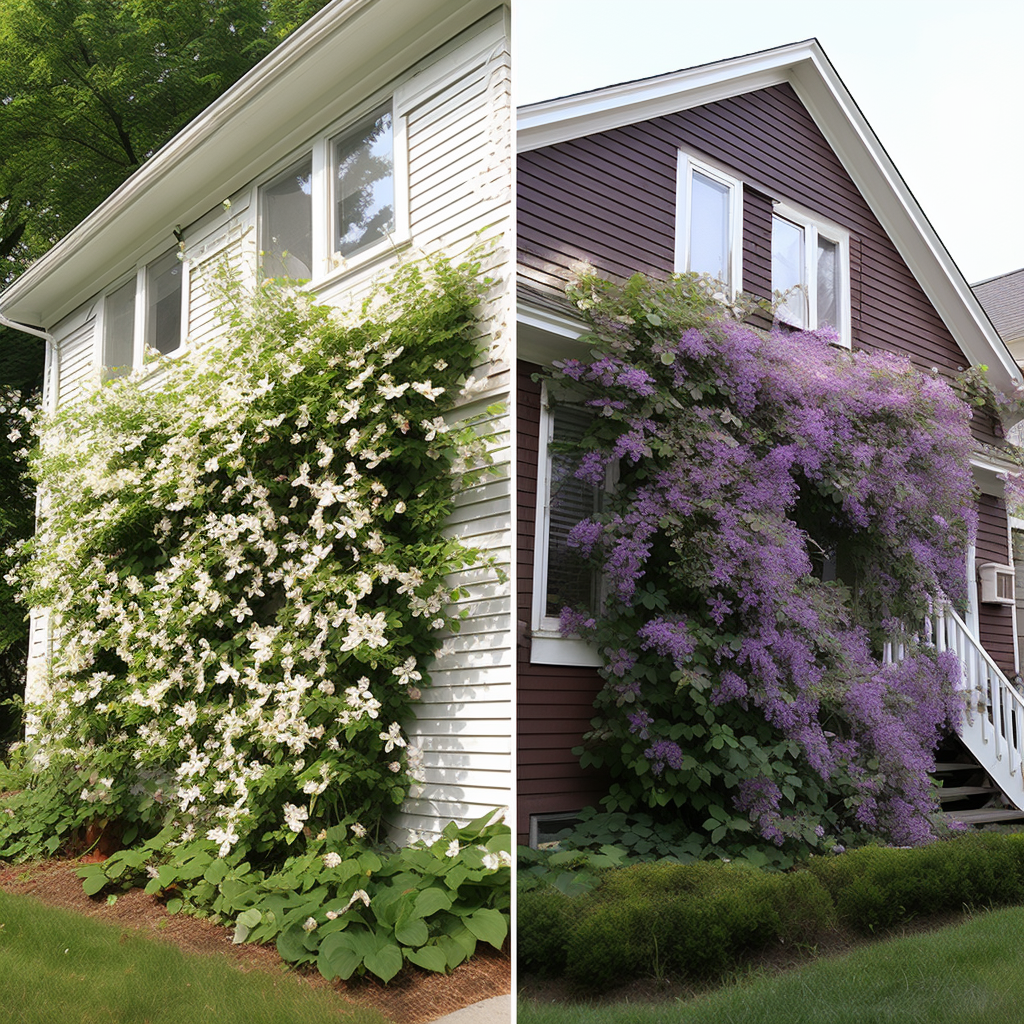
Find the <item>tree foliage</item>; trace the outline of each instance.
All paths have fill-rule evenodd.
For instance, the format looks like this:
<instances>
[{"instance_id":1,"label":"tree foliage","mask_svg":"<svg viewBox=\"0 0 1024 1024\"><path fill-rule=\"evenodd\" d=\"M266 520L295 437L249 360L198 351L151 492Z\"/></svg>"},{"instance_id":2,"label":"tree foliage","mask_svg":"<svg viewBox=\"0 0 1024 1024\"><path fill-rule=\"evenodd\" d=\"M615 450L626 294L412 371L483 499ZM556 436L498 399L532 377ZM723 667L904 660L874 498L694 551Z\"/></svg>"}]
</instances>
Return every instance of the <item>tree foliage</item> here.
<instances>
[{"instance_id":1,"label":"tree foliage","mask_svg":"<svg viewBox=\"0 0 1024 1024\"><path fill-rule=\"evenodd\" d=\"M61 238L170 138L327 1L321 0L118 0L7 0L0 8L0 202L0 252L6 281Z\"/></svg>"},{"instance_id":2,"label":"tree foliage","mask_svg":"<svg viewBox=\"0 0 1024 1024\"><path fill-rule=\"evenodd\" d=\"M576 478L601 486L612 466L619 475L602 511L581 521L568 541L601 574L607 595L600 609L563 609L562 628L594 638L604 655L604 685L582 757L612 773L611 810L667 809L699 845L727 855L764 840L790 850L821 848L860 831L908 844L930 837L934 796L928 775L940 731L959 722L956 659L915 640L932 596L965 600L965 552L975 524L970 466L969 409L937 374L923 375L896 355L845 352L823 333L760 332L740 322L741 307L724 307L692 276L657 284L639 276L620 287L585 277L572 295L594 328L590 361L568 360L550 383L555 401L578 403L596 412L574 457ZM898 637L907 644L900 664L886 664L885 643Z\"/></svg>"}]
</instances>

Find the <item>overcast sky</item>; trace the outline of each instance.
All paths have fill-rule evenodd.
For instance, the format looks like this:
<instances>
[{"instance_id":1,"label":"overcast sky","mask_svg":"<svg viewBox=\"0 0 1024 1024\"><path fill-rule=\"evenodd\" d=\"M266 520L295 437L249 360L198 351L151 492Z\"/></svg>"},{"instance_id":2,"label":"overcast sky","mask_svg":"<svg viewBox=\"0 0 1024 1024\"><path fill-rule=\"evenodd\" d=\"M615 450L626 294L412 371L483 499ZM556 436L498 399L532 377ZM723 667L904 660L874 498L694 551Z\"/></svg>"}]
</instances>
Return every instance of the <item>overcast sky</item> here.
<instances>
[{"instance_id":1,"label":"overcast sky","mask_svg":"<svg viewBox=\"0 0 1024 1024\"><path fill-rule=\"evenodd\" d=\"M712 6L707 0L513 0L516 101L524 104L702 64L800 40L816 37L968 281L974 283L1024 266L1024 2L1002 0L737 0Z\"/></svg>"}]
</instances>

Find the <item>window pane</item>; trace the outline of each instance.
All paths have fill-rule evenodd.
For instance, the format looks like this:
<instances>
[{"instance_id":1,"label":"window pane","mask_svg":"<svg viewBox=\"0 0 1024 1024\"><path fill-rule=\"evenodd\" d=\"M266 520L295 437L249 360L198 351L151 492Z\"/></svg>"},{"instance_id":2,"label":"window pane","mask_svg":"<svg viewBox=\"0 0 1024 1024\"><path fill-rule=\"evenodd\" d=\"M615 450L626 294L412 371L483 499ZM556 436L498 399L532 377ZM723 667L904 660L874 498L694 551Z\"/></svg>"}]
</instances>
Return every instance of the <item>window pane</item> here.
<instances>
[{"instance_id":1,"label":"window pane","mask_svg":"<svg viewBox=\"0 0 1024 1024\"><path fill-rule=\"evenodd\" d=\"M394 193L392 116L389 109L376 113L333 142L333 151L335 216L333 242L335 251L346 256L386 235L394 229Z\"/></svg>"},{"instance_id":2,"label":"window pane","mask_svg":"<svg viewBox=\"0 0 1024 1024\"><path fill-rule=\"evenodd\" d=\"M731 286L730 263L730 187L697 171L693 171L691 188L689 266L689 271L708 275Z\"/></svg>"},{"instance_id":3,"label":"window pane","mask_svg":"<svg viewBox=\"0 0 1024 1024\"><path fill-rule=\"evenodd\" d=\"M182 265L178 258L178 252L175 248L162 256L147 266L146 300L147 304L147 314L145 338L146 345L164 354L177 350L181 342L181 309Z\"/></svg>"},{"instance_id":4,"label":"window pane","mask_svg":"<svg viewBox=\"0 0 1024 1024\"><path fill-rule=\"evenodd\" d=\"M103 364L108 378L124 375L131 370L133 363L133 347L136 283L134 278L107 296L104 305L104 339Z\"/></svg>"},{"instance_id":5,"label":"window pane","mask_svg":"<svg viewBox=\"0 0 1024 1024\"><path fill-rule=\"evenodd\" d=\"M841 312L839 300L840 294L839 283L840 279L839 248L837 243L822 237L819 232L817 251L817 310L819 327L829 325L838 331L840 327L840 318Z\"/></svg>"},{"instance_id":6,"label":"window pane","mask_svg":"<svg viewBox=\"0 0 1024 1024\"><path fill-rule=\"evenodd\" d=\"M312 157L308 156L260 189L262 269L266 277L303 281L312 278Z\"/></svg>"},{"instance_id":7,"label":"window pane","mask_svg":"<svg viewBox=\"0 0 1024 1024\"><path fill-rule=\"evenodd\" d=\"M804 279L804 229L790 222L774 215L772 230L772 291L786 293L786 298L777 311L778 318L795 326L803 328L807 326L806 283Z\"/></svg>"},{"instance_id":8,"label":"window pane","mask_svg":"<svg viewBox=\"0 0 1024 1024\"><path fill-rule=\"evenodd\" d=\"M567 543L568 534L575 525L598 510L601 490L593 485L579 480L573 475L579 460L579 452L549 451L551 471L549 501L547 588L545 615L557 617L564 606L596 608L596 574ZM579 443L594 416L591 410L571 406L556 406L551 410L554 418L553 441Z\"/></svg>"}]
</instances>

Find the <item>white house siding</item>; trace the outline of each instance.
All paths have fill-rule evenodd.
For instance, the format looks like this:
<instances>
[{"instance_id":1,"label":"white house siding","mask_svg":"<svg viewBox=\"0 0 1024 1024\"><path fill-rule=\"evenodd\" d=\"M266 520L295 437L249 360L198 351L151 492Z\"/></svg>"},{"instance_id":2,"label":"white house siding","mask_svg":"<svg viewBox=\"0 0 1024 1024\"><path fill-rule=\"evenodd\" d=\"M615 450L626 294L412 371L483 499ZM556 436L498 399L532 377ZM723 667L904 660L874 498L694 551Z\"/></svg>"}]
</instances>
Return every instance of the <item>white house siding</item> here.
<instances>
[{"instance_id":1,"label":"white house siding","mask_svg":"<svg viewBox=\"0 0 1024 1024\"><path fill-rule=\"evenodd\" d=\"M57 401L60 406L76 401L87 387L98 379L98 357L95 340L95 319L90 317L87 321L72 329L65 334L54 334L60 353L59 379Z\"/></svg>"},{"instance_id":2,"label":"white house siding","mask_svg":"<svg viewBox=\"0 0 1024 1024\"><path fill-rule=\"evenodd\" d=\"M471 596L460 603L467 613L458 633L445 636L440 656L430 669L432 684L416 708L416 721L409 726L410 741L424 751L425 782L415 787L393 822L397 830L436 831L453 818L463 820L512 803L512 760L513 682L512 609L510 584L512 507L508 404L510 380L506 325L509 321L509 262L505 246L511 211L510 61L504 23L496 16L464 44L412 78L410 85L424 85L404 106L409 148L410 223L414 247L431 251L441 247L454 257L484 238L495 244L484 270L495 282L482 312L481 346L487 356L475 372L483 388L458 409L460 416L484 418L478 429L492 438L493 473L459 494L447 532L492 557L504 581L493 568L474 568L455 575L452 583L468 587ZM497 404L502 411L486 413Z\"/></svg>"},{"instance_id":3,"label":"white house siding","mask_svg":"<svg viewBox=\"0 0 1024 1024\"><path fill-rule=\"evenodd\" d=\"M483 273L493 281L481 309L480 358L473 390L447 419L480 418L478 429L492 438L493 473L459 495L447 532L486 553L495 564L462 571L450 581L471 591L459 604L468 611L459 633L444 636L441 655L429 669L432 680L408 728L411 743L422 748L425 777L392 820L396 839L410 830L437 831L453 818L463 821L512 802L512 752L513 690L510 571L511 561L511 469L508 422L510 293L511 157L510 72L506 11L496 10L393 82L395 114L405 122L406 153L408 163L410 244L400 247L396 260L442 251L457 261L479 247ZM252 285L256 276L256 181L229 194L204 216L184 228L187 347L192 349L215 336L218 329L213 279L223 266ZM93 337L94 309L83 306L63 323L88 321L60 338L59 402L75 401L92 373L98 379L99 347ZM353 307L394 261L385 258L331 277L313 288L319 300L343 307ZM44 613L34 613L32 634L37 677L45 679L47 628Z\"/></svg>"}]
</instances>

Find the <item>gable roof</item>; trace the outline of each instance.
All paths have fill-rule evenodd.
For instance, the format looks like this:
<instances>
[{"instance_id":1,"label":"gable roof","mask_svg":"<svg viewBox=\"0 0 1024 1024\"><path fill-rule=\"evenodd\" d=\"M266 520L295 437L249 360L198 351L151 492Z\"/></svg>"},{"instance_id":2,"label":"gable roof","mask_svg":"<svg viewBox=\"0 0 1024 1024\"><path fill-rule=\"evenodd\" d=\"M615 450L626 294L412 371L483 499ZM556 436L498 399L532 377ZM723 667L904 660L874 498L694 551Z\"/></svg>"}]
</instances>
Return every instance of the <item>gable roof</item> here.
<instances>
[{"instance_id":1,"label":"gable roof","mask_svg":"<svg viewBox=\"0 0 1024 1024\"><path fill-rule=\"evenodd\" d=\"M517 137L518 151L525 152L647 120L784 83L789 83L842 163L967 358L975 365L987 365L989 381L999 390L1010 393L1021 383L1021 372L989 318L817 41L812 39L711 64L520 107Z\"/></svg>"},{"instance_id":2,"label":"gable roof","mask_svg":"<svg viewBox=\"0 0 1024 1024\"><path fill-rule=\"evenodd\" d=\"M1002 338L1007 344L1024 339L1024 269L1020 269L974 284L973 290Z\"/></svg>"},{"instance_id":3,"label":"gable roof","mask_svg":"<svg viewBox=\"0 0 1024 1024\"><path fill-rule=\"evenodd\" d=\"M120 186L96 210L0 294L0 313L22 323L50 326L163 242L172 247L175 226L188 226L339 117L491 11L509 0L331 0L180 132Z\"/></svg>"}]
</instances>

